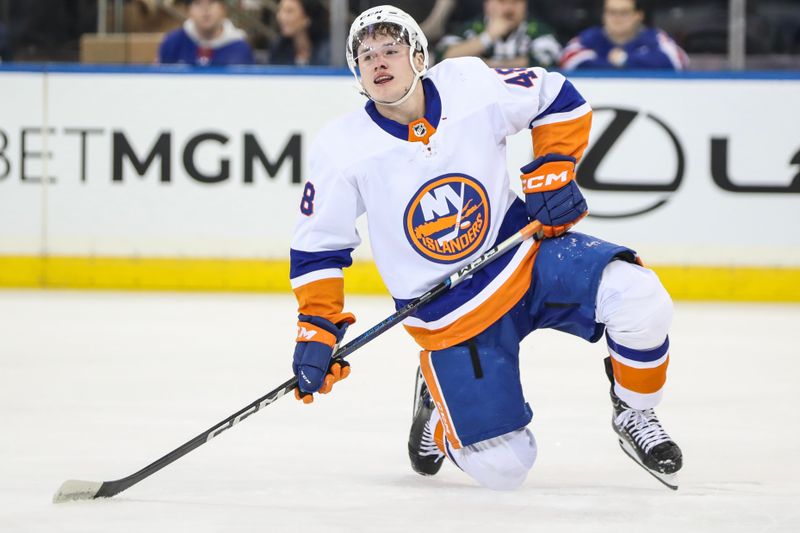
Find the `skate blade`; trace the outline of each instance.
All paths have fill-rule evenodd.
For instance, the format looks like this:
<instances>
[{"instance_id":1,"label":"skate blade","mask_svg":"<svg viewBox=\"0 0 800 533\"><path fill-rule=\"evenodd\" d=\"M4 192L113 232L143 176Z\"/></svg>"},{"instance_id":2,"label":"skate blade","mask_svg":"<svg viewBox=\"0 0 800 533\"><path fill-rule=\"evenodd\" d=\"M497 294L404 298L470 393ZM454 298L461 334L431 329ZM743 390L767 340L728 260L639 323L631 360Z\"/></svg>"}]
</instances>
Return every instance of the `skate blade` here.
<instances>
[{"instance_id":1,"label":"skate blade","mask_svg":"<svg viewBox=\"0 0 800 533\"><path fill-rule=\"evenodd\" d=\"M630 445L626 443L623 439L618 439L619 444L624 453L643 469L665 486L672 490L677 491L679 487L677 480L677 473L669 474L662 473L652 470L643 464L639 459L637 455Z\"/></svg>"}]
</instances>

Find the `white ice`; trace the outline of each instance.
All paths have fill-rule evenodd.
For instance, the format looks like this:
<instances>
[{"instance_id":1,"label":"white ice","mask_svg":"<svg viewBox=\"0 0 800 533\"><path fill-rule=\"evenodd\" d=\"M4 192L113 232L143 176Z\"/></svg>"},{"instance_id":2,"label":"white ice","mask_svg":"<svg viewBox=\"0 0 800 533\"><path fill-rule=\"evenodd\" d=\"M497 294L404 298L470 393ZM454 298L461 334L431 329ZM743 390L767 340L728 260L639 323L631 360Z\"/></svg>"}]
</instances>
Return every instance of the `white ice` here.
<instances>
[{"instance_id":1,"label":"white ice","mask_svg":"<svg viewBox=\"0 0 800 533\"><path fill-rule=\"evenodd\" d=\"M800 532L800 386L800 305L678 303L671 337L672 354L667 393L658 412L666 428L684 449L685 463L677 493L662 487L621 452L610 428L610 406L603 367L604 347L554 332L536 332L523 343L522 382L533 410L539 457L523 488L513 493L483 490L451 464L433 478L418 477L408 466L406 446L417 357L414 343L397 327L352 355L353 375L309 407L286 397L112 499L51 504L53 494L65 479L112 480L131 474L223 419L291 377L295 304L290 296L259 295L30 291L0 291L0 532L127 532L417 531L666 532ZM392 313L389 297L350 297L347 306L360 317L348 339Z\"/></svg>"}]
</instances>

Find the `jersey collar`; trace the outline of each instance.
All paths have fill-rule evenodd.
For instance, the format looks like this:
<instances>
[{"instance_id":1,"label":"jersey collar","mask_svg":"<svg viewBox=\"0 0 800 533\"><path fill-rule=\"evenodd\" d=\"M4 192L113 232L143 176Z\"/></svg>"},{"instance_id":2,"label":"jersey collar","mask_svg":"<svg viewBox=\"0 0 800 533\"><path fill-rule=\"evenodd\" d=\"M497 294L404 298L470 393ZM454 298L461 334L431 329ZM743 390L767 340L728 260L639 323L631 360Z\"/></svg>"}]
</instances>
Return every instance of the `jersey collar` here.
<instances>
[{"instance_id":1,"label":"jersey collar","mask_svg":"<svg viewBox=\"0 0 800 533\"><path fill-rule=\"evenodd\" d=\"M422 82L425 99L425 113L424 117L409 124L401 124L385 117L379 113L373 101L369 100L364 108L372 120L383 130L399 139L411 142L422 142L427 145L430 137L436 132L441 116L441 100L437 89L430 79L424 78Z\"/></svg>"}]
</instances>

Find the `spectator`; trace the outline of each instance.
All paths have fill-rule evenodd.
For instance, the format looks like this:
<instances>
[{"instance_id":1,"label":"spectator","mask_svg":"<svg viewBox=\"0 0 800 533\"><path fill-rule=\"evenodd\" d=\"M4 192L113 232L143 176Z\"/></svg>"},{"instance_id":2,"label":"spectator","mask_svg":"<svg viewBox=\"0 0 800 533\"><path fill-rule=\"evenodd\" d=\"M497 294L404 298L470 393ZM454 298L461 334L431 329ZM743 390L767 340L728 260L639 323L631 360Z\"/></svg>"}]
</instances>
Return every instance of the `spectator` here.
<instances>
[{"instance_id":1,"label":"spectator","mask_svg":"<svg viewBox=\"0 0 800 533\"><path fill-rule=\"evenodd\" d=\"M656 28L650 28L644 25L645 15L644 0L605 0L603 14L603 26L589 28L570 41L565 49L561 59L561 67L566 70L581 69L663 69L684 70L688 64L688 57L672 38L663 31Z\"/></svg>"},{"instance_id":2,"label":"spectator","mask_svg":"<svg viewBox=\"0 0 800 533\"><path fill-rule=\"evenodd\" d=\"M183 63L200 66L218 66L236 64L253 64L252 49L245 39L245 33L235 27L227 17L227 6L223 0L188 0L188 19L184 22L183 27L167 34L159 49L159 63Z\"/></svg>"},{"instance_id":3,"label":"spectator","mask_svg":"<svg viewBox=\"0 0 800 533\"><path fill-rule=\"evenodd\" d=\"M549 28L539 21L528 18L527 0L483 0L483 17L468 24L460 34L445 36L438 45L442 58L469 56L481 57L490 67L501 68L540 66L547 67L557 62L561 52L561 47Z\"/></svg>"},{"instance_id":4,"label":"spectator","mask_svg":"<svg viewBox=\"0 0 800 533\"><path fill-rule=\"evenodd\" d=\"M331 58L330 42L328 36L329 23L327 10L319 0L281 0L276 15L280 36L270 49L270 63L274 64L303 66L308 65L329 65Z\"/></svg>"}]
</instances>

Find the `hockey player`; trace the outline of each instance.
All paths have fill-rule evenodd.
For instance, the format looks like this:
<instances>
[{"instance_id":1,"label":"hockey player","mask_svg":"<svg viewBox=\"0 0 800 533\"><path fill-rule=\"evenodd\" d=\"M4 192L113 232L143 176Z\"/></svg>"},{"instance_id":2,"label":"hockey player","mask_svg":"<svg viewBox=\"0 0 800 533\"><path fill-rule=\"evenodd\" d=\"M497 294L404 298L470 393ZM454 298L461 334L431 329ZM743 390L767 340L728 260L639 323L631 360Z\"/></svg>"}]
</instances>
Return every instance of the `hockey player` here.
<instances>
[{"instance_id":1,"label":"hockey player","mask_svg":"<svg viewBox=\"0 0 800 533\"><path fill-rule=\"evenodd\" d=\"M672 302L653 272L640 266L633 250L568 230L587 214L587 205L574 180L575 166L587 144L591 118L590 107L565 77L540 68L490 69L477 57L446 60L428 71L427 41L414 19L390 5L365 10L351 26L346 49L348 64L368 101L365 107L327 125L315 140L310 157L310 178L305 184L291 249L291 283L299 303L299 331L292 367L300 383L295 396L310 404L316 391L325 393L351 372L347 362L332 359L333 349L355 317L343 309L343 269L351 264L351 251L361 242L354 221L367 213L374 261L398 307L417 297L453 271L534 219L541 221L547 240L527 240L405 320L404 326L421 347L414 420L408 443L413 470L426 475L436 474L446 457L485 487L507 490L521 485L537 456L536 440L527 426L533 414L523 395L519 373L519 343L531 330L554 328L594 342L605 336L611 356L608 363L612 380L613 424L627 453L656 476L669 477L681 468L681 451L661 427L652 409L659 402L666 377ZM522 167L523 201L510 190L506 166L505 138L527 128L532 132L534 160Z\"/></svg>"}]
</instances>

